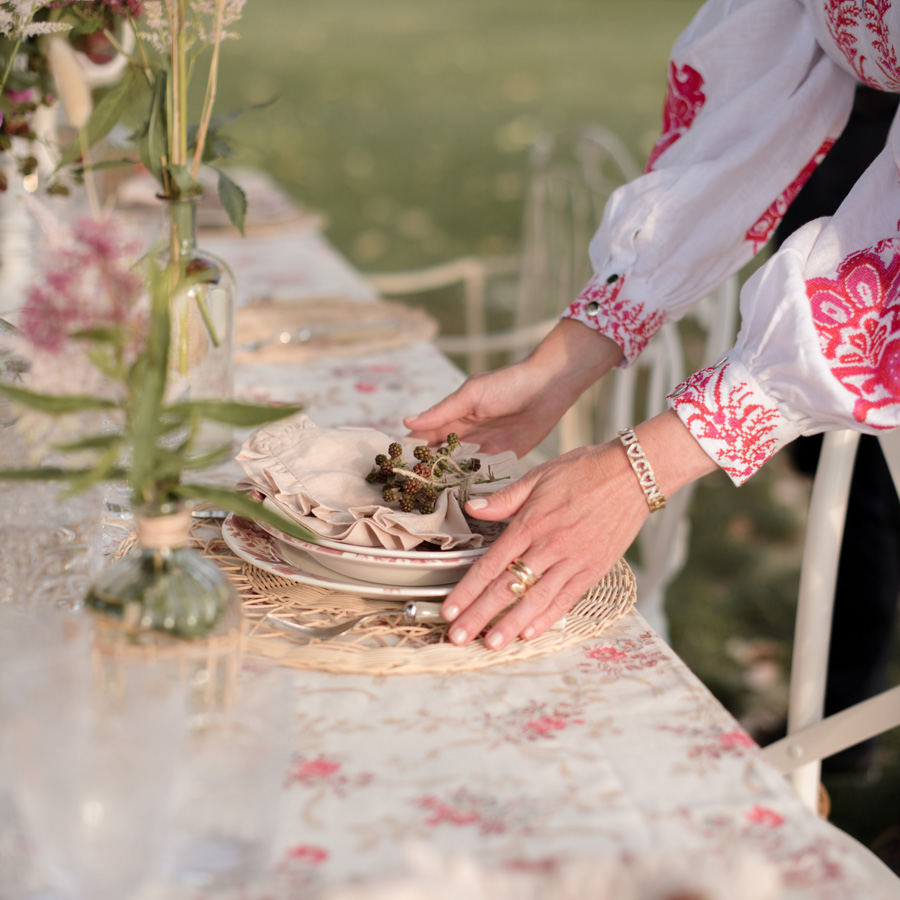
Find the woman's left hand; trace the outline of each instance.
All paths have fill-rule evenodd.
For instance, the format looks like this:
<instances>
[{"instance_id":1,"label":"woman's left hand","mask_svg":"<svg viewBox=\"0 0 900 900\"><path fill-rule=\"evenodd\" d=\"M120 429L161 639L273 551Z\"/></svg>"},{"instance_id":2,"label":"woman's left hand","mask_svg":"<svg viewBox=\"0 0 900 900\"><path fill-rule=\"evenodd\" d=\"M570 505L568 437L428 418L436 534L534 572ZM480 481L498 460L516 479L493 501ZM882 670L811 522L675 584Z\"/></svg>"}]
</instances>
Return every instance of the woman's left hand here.
<instances>
[{"instance_id":1,"label":"woman's left hand","mask_svg":"<svg viewBox=\"0 0 900 900\"><path fill-rule=\"evenodd\" d=\"M513 517L502 535L477 561L444 602L441 612L452 623L449 637L455 644L466 644L507 607L512 607L485 635L485 643L494 650L504 647L518 636L528 639L538 636L566 613L591 586L612 568L631 543L649 514L648 505L622 445L617 439L602 445L580 448L534 468L516 483L489 496L470 501L465 510L475 518L494 521ZM673 413L668 411L639 427L638 434L666 495L716 467ZM521 560L539 579L519 599L510 586L521 581L507 568L513 560Z\"/></svg>"}]
</instances>

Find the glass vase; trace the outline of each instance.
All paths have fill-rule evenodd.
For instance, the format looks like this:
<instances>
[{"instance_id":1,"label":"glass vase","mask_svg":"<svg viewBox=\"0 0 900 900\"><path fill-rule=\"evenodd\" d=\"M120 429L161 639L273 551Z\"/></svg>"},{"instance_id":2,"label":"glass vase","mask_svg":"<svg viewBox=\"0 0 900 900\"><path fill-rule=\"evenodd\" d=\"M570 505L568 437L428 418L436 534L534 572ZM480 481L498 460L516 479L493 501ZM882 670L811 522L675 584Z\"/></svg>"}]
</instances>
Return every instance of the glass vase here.
<instances>
[{"instance_id":1,"label":"glass vase","mask_svg":"<svg viewBox=\"0 0 900 900\"><path fill-rule=\"evenodd\" d=\"M122 655L156 660L163 656L176 657L198 708L214 708L229 699L239 667L242 647L242 619L239 597L221 568L189 546L190 514L184 507L166 504L136 513L136 548L104 569L89 590L84 605L95 614L95 623L101 654L107 661Z\"/></svg>"},{"instance_id":2,"label":"glass vase","mask_svg":"<svg viewBox=\"0 0 900 900\"><path fill-rule=\"evenodd\" d=\"M160 257L163 263L175 262L182 274L191 280L190 286L180 292L171 300L172 340L170 351L170 381L175 398L180 400L229 399L233 396L233 374L236 290L233 276L225 261L197 247L196 232L196 198L171 198L165 202L168 225L168 242ZM204 423L195 445L197 451L208 450L231 441L231 427L218 423Z\"/></svg>"}]
</instances>

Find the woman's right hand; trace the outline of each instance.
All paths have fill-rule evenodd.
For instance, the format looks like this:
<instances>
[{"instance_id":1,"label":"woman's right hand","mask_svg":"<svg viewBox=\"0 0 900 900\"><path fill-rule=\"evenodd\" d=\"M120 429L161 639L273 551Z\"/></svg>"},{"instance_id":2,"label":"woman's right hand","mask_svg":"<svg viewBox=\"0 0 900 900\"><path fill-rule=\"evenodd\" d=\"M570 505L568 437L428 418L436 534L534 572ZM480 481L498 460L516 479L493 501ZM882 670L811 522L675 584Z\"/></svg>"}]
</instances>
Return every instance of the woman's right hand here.
<instances>
[{"instance_id":1,"label":"woman's right hand","mask_svg":"<svg viewBox=\"0 0 900 900\"><path fill-rule=\"evenodd\" d=\"M521 457L539 444L583 391L622 359L621 351L615 343L575 321L563 319L524 361L490 372L472 376L456 391L423 413L403 420L412 435L429 443L441 443L450 432L456 432L461 439L479 444L484 453L495 453L510 449Z\"/></svg>"}]
</instances>

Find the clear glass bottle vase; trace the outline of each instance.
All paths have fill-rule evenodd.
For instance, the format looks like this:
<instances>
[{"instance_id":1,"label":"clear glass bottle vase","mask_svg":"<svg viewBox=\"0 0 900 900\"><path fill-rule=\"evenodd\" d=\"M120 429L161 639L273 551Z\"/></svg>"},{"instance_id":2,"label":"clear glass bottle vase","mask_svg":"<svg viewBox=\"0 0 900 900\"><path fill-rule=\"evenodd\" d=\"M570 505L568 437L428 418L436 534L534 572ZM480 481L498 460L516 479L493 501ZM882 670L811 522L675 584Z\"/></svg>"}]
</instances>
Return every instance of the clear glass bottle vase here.
<instances>
[{"instance_id":1,"label":"clear glass bottle vase","mask_svg":"<svg viewBox=\"0 0 900 900\"><path fill-rule=\"evenodd\" d=\"M215 563L189 546L190 512L180 506L166 504L136 513L136 547L105 568L89 589L84 606L94 613L99 645L106 657L143 655L155 659L161 656L177 657L183 678L188 684L197 708L207 708L219 704L231 694L240 663L243 637L240 598L225 574Z\"/></svg>"},{"instance_id":2,"label":"clear glass bottle vase","mask_svg":"<svg viewBox=\"0 0 900 900\"><path fill-rule=\"evenodd\" d=\"M165 203L168 226L168 242L161 255L161 263L174 262L191 283L173 298L171 304L172 333L170 375L173 397L180 399L230 399L233 395L236 290L233 276L225 261L197 247L196 230L196 198L170 198ZM200 451L231 442L231 428L217 423L205 423L194 448Z\"/></svg>"},{"instance_id":3,"label":"clear glass bottle vase","mask_svg":"<svg viewBox=\"0 0 900 900\"><path fill-rule=\"evenodd\" d=\"M151 511L144 510L136 515L136 549L107 566L88 592L87 606L119 619L134 641L154 639L154 632L191 639L229 632L240 625L240 605L234 590L221 568L189 546L190 512L181 507L163 505Z\"/></svg>"}]
</instances>

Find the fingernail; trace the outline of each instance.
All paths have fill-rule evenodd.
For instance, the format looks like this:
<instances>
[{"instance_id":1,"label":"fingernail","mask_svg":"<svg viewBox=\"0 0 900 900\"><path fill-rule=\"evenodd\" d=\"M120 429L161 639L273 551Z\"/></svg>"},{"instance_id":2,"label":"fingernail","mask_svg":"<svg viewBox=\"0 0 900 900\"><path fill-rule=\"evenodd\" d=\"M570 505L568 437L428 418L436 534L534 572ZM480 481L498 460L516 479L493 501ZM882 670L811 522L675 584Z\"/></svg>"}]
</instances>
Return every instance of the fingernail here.
<instances>
[{"instance_id":1,"label":"fingernail","mask_svg":"<svg viewBox=\"0 0 900 900\"><path fill-rule=\"evenodd\" d=\"M534 627L529 625L523 630L522 635L523 639L528 640L534 635L535 631Z\"/></svg>"},{"instance_id":2,"label":"fingernail","mask_svg":"<svg viewBox=\"0 0 900 900\"><path fill-rule=\"evenodd\" d=\"M467 633L463 628L458 628L450 631L450 640L455 644L464 644L468 637Z\"/></svg>"},{"instance_id":3,"label":"fingernail","mask_svg":"<svg viewBox=\"0 0 900 900\"><path fill-rule=\"evenodd\" d=\"M475 499L470 499L466 505L471 509L475 510L484 508L488 506L488 500L481 498L473 498Z\"/></svg>"},{"instance_id":4,"label":"fingernail","mask_svg":"<svg viewBox=\"0 0 900 900\"><path fill-rule=\"evenodd\" d=\"M445 620L452 621L457 618L460 612L458 606L451 604L451 605L443 607L442 612Z\"/></svg>"},{"instance_id":5,"label":"fingernail","mask_svg":"<svg viewBox=\"0 0 900 900\"><path fill-rule=\"evenodd\" d=\"M498 649L503 641L503 637L499 632L494 632L487 636L485 643L492 649Z\"/></svg>"}]
</instances>

